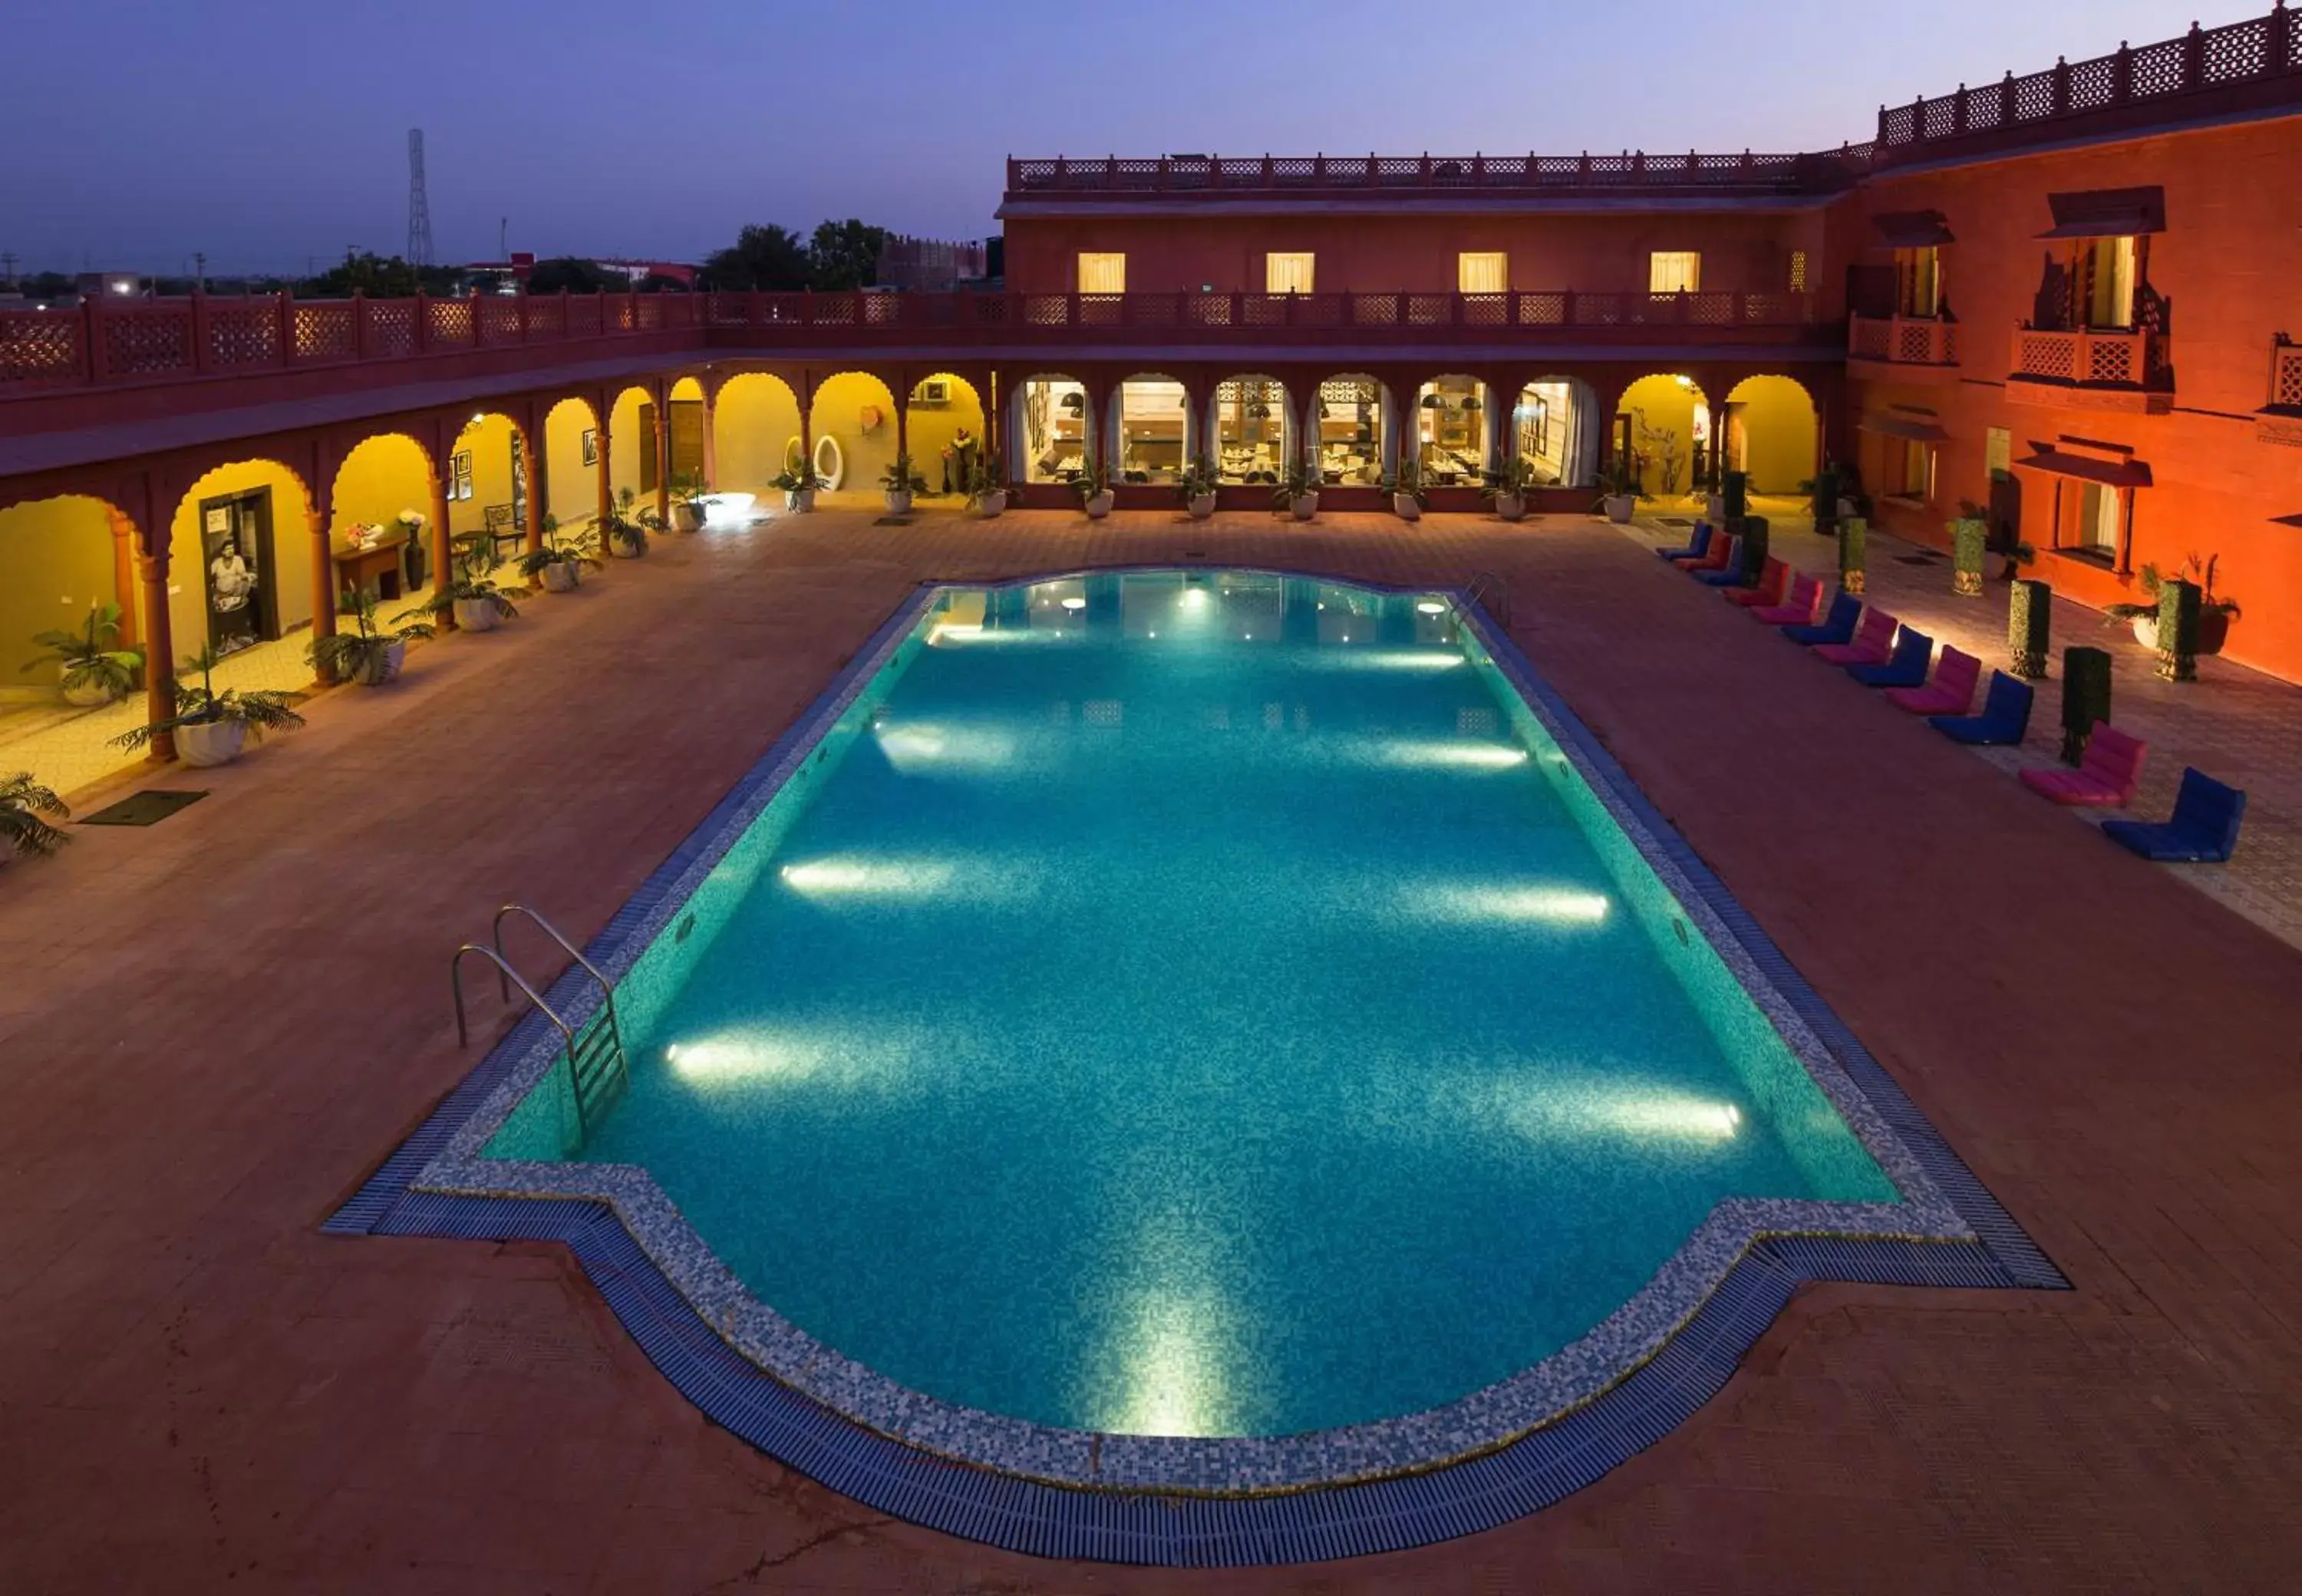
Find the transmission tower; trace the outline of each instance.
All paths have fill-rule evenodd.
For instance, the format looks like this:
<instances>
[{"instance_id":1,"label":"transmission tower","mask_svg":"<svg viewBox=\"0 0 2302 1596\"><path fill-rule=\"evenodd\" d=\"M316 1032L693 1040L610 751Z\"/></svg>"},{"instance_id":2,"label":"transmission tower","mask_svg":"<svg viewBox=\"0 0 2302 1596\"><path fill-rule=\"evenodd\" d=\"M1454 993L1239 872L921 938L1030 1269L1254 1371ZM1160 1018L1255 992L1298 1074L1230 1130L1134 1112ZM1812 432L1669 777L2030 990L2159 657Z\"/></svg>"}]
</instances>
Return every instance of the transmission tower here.
<instances>
[{"instance_id":1,"label":"transmission tower","mask_svg":"<svg viewBox=\"0 0 2302 1596\"><path fill-rule=\"evenodd\" d=\"M408 132L409 191L407 258L411 265L421 267L433 265L433 241L425 186L423 130L416 128Z\"/></svg>"}]
</instances>

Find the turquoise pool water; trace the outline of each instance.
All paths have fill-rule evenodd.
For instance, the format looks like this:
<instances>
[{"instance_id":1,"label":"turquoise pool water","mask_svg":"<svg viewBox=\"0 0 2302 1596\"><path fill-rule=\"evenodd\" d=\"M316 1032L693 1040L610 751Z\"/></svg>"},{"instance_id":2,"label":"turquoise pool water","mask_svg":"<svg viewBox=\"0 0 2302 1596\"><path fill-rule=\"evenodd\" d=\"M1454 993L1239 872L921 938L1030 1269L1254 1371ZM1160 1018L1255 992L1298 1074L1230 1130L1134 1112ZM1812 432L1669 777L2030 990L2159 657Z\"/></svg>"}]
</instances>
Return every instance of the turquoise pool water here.
<instances>
[{"instance_id":1,"label":"turquoise pool water","mask_svg":"<svg viewBox=\"0 0 2302 1596\"><path fill-rule=\"evenodd\" d=\"M837 1350L932 1398L1052 1425L1153 1434L1270 1435L1363 1423L1440 1406L1523 1370L1588 1332L1642 1289L1723 1197L1897 1201L1897 1192L1443 601L1256 574L1143 572L945 595L619 987L634 1085L579 1156L646 1167L703 1239L763 1302ZM566 1156L572 1115L552 1077L512 1115L491 1155Z\"/></svg>"}]
</instances>

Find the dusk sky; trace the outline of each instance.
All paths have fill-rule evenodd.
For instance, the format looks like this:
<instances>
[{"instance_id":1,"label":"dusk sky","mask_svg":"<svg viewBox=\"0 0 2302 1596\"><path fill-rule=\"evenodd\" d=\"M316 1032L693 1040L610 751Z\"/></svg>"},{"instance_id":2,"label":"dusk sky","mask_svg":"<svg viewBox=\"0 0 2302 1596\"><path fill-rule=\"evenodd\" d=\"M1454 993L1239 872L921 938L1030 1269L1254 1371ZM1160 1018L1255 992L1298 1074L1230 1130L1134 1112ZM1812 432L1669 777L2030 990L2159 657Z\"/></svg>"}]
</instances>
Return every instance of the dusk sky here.
<instances>
[{"instance_id":1,"label":"dusk sky","mask_svg":"<svg viewBox=\"0 0 2302 1596\"><path fill-rule=\"evenodd\" d=\"M494 258L503 216L512 249L693 260L755 220L808 229L822 217L856 215L900 231L958 239L991 233L1007 155L1122 154L1808 149L1869 138L1879 106L2183 32L2193 12L2161 0L1940 0L1899 21L1850 0L1459 1L1444 8L1368 0L1172 0L1163 5L756 0L560 0L550 6L405 3L387 7L216 0L174 7L85 0L17 10L0 38L0 244L25 270L113 266L180 273L197 248L214 273L300 270L357 246L391 255L406 246L407 129L425 130L436 259ZM2207 0L2208 27L2266 13L2269 0Z\"/></svg>"}]
</instances>

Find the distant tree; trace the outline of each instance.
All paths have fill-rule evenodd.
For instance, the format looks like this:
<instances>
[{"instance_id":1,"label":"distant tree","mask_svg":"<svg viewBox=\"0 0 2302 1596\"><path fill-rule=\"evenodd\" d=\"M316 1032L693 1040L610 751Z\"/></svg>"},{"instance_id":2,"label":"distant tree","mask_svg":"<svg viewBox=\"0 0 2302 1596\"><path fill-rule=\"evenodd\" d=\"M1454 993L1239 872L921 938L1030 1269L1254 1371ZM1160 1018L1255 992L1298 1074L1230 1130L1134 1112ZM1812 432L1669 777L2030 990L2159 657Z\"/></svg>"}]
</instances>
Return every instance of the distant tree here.
<instances>
[{"instance_id":1,"label":"distant tree","mask_svg":"<svg viewBox=\"0 0 2302 1596\"><path fill-rule=\"evenodd\" d=\"M651 272L640 278L634 286L634 291L642 293L688 292L689 285L679 279L664 273Z\"/></svg>"},{"instance_id":2,"label":"distant tree","mask_svg":"<svg viewBox=\"0 0 2302 1596\"><path fill-rule=\"evenodd\" d=\"M881 248L890 236L887 230L852 218L841 223L824 221L815 231L809 248L809 285L819 290L835 291L873 286L877 281L877 268Z\"/></svg>"},{"instance_id":3,"label":"distant tree","mask_svg":"<svg viewBox=\"0 0 2302 1596\"><path fill-rule=\"evenodd\" d=\"M406 297L419 292L434 295L452 295L462 291L463 275L450 267L414 267L399 256L382 257L371 252L349 256L344 263L320 275L299 282L296 290L301 297L340 298L357 291L377 297Z\"/></svg>"},{"instance_id":4,"label":"distant tree","mask_svg":"<svg viewBox=\"0 0 2302 1596\"><path fill-rule=\"evenodd\" d=\"M54 271L24 275L20 281L21 292L38 301L65 298L74 292L77 281L70 275Z\"/></svg>"},{"instance_id":5,"label":"distant tree","mask_svg":"<svg viewBox=\"0 0 2302 1596\"><path fill-rule=\"evenodd\" d=\"M536 262L528 279L528 292L538 294L554 294L565 291L578 294L591 294L620 290L623 286L621 276L606 272L590 261L574 257L555 257Z\"/></svg>"},{"instance_id":6,"label":"distant tree","mask_svg":"<svg viewBox=\"0 0 2302 1596\"><path fill-rule=\"evenodd\" d=\"M808 251L797 236L780 225L753 224L744 227L735 245L713 253L703 265L702 285L715 290L787 291L809 287L811 262Z\"/></svg>"}]
</instances>

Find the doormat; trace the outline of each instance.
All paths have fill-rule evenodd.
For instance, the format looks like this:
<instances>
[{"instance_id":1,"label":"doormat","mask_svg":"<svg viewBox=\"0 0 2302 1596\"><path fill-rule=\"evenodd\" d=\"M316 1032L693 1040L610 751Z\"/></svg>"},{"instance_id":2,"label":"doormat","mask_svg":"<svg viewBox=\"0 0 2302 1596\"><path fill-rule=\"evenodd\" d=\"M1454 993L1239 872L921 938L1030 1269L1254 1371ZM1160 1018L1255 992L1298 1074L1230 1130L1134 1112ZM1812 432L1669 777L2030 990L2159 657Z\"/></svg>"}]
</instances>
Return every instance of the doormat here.
<instances>
[{"instance_id":1,"label":"doormat","mask_svg":"<svg viewBox=\"0 0 2302 1596\"><path fill-rule=\"evenodd\" d=\"M1895 557L1898 563L1921 567L1933 566L1943 563L1939 557L1924 554L1914 554Z\"/></svg>"},{"instance_id":2,"label":"doormat","mask_svg":"<svg viewBox=\"0 0 2302 1596\"><path fill-rule=\"evenodd\" d=\"M80 819L79 825L139 827L152 826L208 795L206 791L153 790L141 791L94 813Z\"/></svg>"},{"instance_id":3,"label":"doormat","mask_svg":"<svg viewBox=\"0 0 2302 1596\"><path fill-rule=\"evenodd\" d=\"M912 524L913 517L907 515L903 516L884 516L874 519L873 525L882 526L903 526Z\"/></svg>"},{"instance_id":4,"label":"doormat","mask_svg":"<svg viewBox=\"0 0 2302 1596\"><path fill-rule=\"evenodd\" d=\"M1662 525L1675 527L1692 527L1695 523L1691 518L1673 517L1661 517L1658 523Z\"/></svg>"}]
</instances>

